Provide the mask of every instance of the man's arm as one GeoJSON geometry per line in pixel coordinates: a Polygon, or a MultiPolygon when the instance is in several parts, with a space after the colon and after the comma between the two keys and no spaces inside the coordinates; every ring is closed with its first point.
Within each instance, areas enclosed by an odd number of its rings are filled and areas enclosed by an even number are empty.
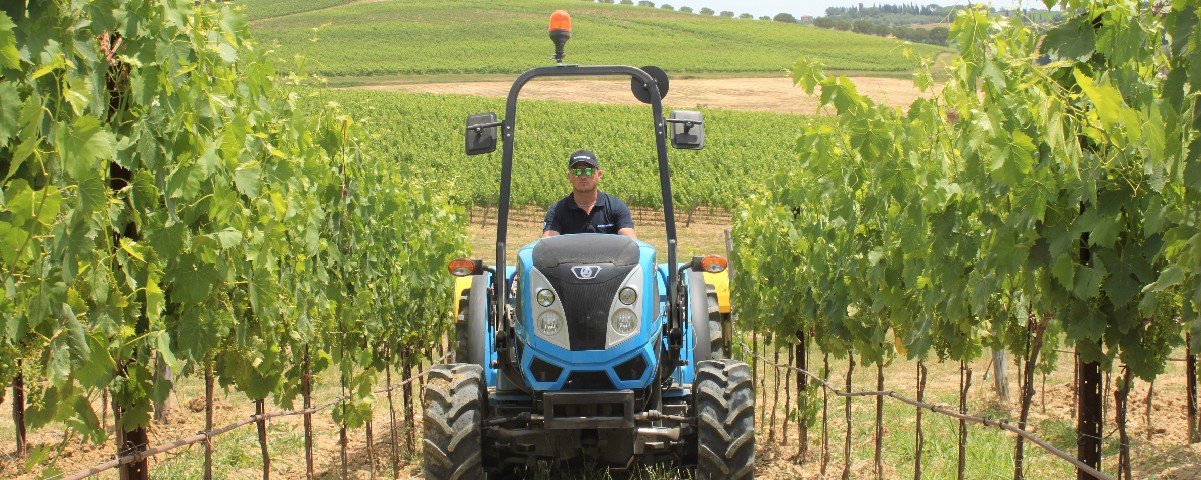
{"type": "Polygon", "coordinates": [[[559,225],[556,218],[556,206],[559,204],[557,203],[551,205],[548,209],[545,217],[543,226],[544,230],[543,238],[559,235],[561,227],[559,225]]]}
{"type": "Polygon", "coordinates": [[[624,202],[617,200],[615,203],[618,208],[614,209],[615,217],[615,223],[618,228],[618,234],[625,235],[637,239],[634,229],[634,224],[632,219],[632,215],[628,207],[624,202]]]}

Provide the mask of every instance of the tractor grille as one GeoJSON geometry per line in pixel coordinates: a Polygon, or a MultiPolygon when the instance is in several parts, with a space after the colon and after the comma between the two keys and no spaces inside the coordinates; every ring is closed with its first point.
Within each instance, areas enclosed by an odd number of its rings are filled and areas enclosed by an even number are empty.
{"type": "Polygon", "coordinates": [[[646,362],[641,354],[615,367],[615,372],[620,380],[625,381],[630,381],[637,380],[641,378],[646,368],[646,362]]]}
{"type": "Polygon", "coordinates": [[[615,388],[608,376],[604,371],[575,371],[570,374],[564,386],[564,390],[614,390],[615,388]]]}
{"type": "Polygon", "coordinates": [[[617,292],[627,275],[638,265],[639,257],[638,245],[632,238],[619,235],[581,234],[550,237],[540,240],[534,251],[534,267],[545,276],[560,298],[566,318],[570,350],[605,350],[609,309],[617,292]],[[581,275],[572,268],[585,269],[591,274],[581,275]]]}
{"type": "Polygon", "coordinates": [[[608,280],[594,283],[565,282],[556,275],[546,275],[552,286],[559,294],[565,312],[571,350],[601,350],[605,348],[609,309],[616,294],[631,267],[607,267],[615,272],[608,280]]]}
{"type": "Polygon", "coordinates": [[[562,368],[546,362],[539,358],[535,358],[532,362],[530,368],[537,382],[553,382],[557,381],[563,369],[562,368]]]}

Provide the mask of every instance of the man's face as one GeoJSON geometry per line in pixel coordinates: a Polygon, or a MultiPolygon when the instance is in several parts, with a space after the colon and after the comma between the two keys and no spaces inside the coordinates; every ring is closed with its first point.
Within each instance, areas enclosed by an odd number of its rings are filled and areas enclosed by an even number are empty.
{"type": "Polygon", "coordinates": [[[601,175],[600,170],[585,163],[581,162],[570,167],[567,173],[568,178],[575,192],[580,193],[589,193],[597,189],[597,185],[601,175]]]}

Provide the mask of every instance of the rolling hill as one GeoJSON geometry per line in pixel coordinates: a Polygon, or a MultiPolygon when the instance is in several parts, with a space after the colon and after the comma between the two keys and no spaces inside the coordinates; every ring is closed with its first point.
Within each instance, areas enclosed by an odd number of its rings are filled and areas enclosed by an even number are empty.
{"type": "Polygon", "coordinates": [[[550,12],[566,8],[573,16],[573,39],[566,45],[569,63],[657,65],[676,75],[699,73],[735,74],[783,72],[801,55],[823,60],[829,69],[883,72],[907,71],[915,63],[901,54],[906,47],[921,56],[935,56],[949,50],[927,45],[910,45],[896,40],[772,21],[721,18],[629,5],[536,0],[471,0],[451,2],[428,0],[243,0],[254,33],[287,60],[300,53],[308,58],[311,72],[329,76],[440,74],[510,74],[548,63],[553,47],[545,33],[550,12]]]}

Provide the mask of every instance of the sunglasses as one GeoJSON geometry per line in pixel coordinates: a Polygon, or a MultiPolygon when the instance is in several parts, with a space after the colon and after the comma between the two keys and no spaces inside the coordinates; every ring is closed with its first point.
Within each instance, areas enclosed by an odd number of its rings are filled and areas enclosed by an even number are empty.
{"type": "Polygon", "coordinates": [[[586,176],[592,176],[596,170],[592,167],[585,167],[583,168],[570,168],[569,170],[572,175],[577,176],[583,175],[586,176]]]}

